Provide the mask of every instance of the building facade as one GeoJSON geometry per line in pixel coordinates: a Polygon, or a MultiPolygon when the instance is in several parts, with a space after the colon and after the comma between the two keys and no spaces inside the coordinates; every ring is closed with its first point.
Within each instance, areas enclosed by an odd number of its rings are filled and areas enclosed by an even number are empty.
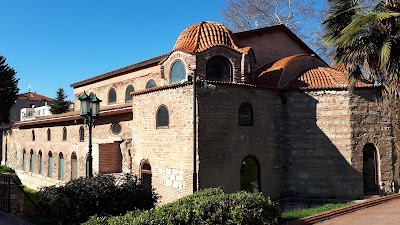
{"type": "MultiPolygon", "coordinates": [[[[396,191],[398,181],[397,150],[394,143],[390,112],[380,100],[380,86],[367,81],[360,81],[351,90],[343,66],[330,67],[288,29],[282,25],[243,32],[234,34],[221,24],[213,22],[203,22],[191,26],[182,32],[170,53],[122,68],[72,84],[76,103],[81,93],[95,94],[103,100],[93,133],[94,173],[120,173],[131,172],[137,174],[145,185],[152,187],[161,195],[161,203],[171,202],[198,189],[221,186],[227,193],[242,190],[261,192],[274,198],[285,196],[310,196],[344,198],[355,198],[374,193],[388,193],[396,191]]],[[[45,186],[62,184],[85,174],[86,155],[88,147],[87,128],[79,114],[79,103],[75,105],[75,111],[16,123],[14,127],[3,133],[3,158],[2,163],[14,168],[25,185],[35,189],[45,186]]]]}

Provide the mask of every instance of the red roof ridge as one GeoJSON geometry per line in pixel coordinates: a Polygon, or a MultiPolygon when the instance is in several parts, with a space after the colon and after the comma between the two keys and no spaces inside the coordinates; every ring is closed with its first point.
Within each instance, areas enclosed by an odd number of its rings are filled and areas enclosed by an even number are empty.
{"type": "Polygon", "coordinates": [[[19,94],[18,98],[16,99],[23,100],[28,100],[41,101],[43,100],[47,101],[51,101],[55,100],[46,96],[41,95],[33,92],[27,92],[25,93],[19,94]]]}

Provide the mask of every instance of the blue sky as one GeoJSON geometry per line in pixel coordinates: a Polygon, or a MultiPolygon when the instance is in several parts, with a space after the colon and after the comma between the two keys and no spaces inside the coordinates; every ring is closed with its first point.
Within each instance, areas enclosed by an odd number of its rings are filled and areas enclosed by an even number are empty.
{"type": "Polygon", "coordinates": [[[188,26],[205,20],[221,22],[220,11],[224,4],[224,0],[210,0],[192,1],[174,0],[164,1],[148,0],[144,1],[134,0],[71,0],[65,1],[43,0],[32,1],[14,0],[1,2],[2,18],[0,41],[0,54],[6,57],[8,64],[18,72],[20,93],[28,92],[28,85],[32,86],[31,91],[50,97],[55,97],[58,87],[64,88],[69,99],[73,100],[73,91],[70,84],[153,57],[169,52],[173,47],[179,34],[188,26]]]}

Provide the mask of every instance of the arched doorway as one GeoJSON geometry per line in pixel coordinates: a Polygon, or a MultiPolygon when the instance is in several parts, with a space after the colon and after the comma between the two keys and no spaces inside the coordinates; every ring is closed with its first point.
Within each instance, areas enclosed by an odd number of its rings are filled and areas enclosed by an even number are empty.
{"type": "Polygon", "coordinates": [[[142,185],[151,189],[152,189],[152,176],[151,167],[148,161],[146,160],[141,163],[141,181],[142,185]]]}
{"type": "Polygon", "coordinates": [[[240,173],[241,177],[241,190],[243,191],[252,192],[256,193],[261,191],[260,182],[260,167],[257,159],[256,158],[252,156],[247,156],[243,161],[242,160],[240,173]]]}
{"type": "Polygon", "coordinates": [[[363,149],[363,177],[364,195],[367,195],[378,194],[378,184],[377,157],[377,152],[375,146],[372,144],[366,144],[363,149]]]}

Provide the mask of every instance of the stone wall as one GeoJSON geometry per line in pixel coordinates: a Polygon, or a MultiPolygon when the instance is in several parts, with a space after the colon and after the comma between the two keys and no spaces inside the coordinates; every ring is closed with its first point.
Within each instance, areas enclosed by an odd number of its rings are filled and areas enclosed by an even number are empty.
{"type": "Polygon", "coordinates": [[[205,80],[206,78],[206,72],[207,63],[212,57],[217,56],[222,56],[229,60],[230,63],[232,67],[231,76],[232,83],[233,82],[239,83],[242,82],[242,56],[240,53],[228,48],[224,47],[215,47],[210,49],[209,49],[196,55],[196,61],[197,65],[196,70],[198,78],[201,79],[205,80]]]}
{"type": "Polygon", "coordinates": [[[192,117],[193,94],[191,86],[185,86],[181,87],[154,91],[148,93],[138,94],[133,96],[132,145],[133,170],[135,174],[140,174],[140,167],[142,162],[146,161],[151,165],[152,179],[152,186],[161,197],[160,202],[165,203],[170,202],[184,196],[192,193],[193,180],[192,175],[193,162],[192,157],[193,145],[192,141],[193,133],[193,115],[192,117]],[[169,113],[169,127],[156,128],[156,116],[158,108],[162,105],[167,106],[169,113]]]}
{"type": "Polygon", "coordinates": [[[381,193],[389,193],[393,192],[394,182],[398,180],[398,172],[395,168],[395,164],[398,159],[397,158],[396,150],[394,146],[391,123],[391,113],[388,108],[388,103],[384,102],[382,98],[380,98],[380,89],[375,89],[369,88],[367,89],[356,89],[351,96],[350,101],[352,136],[351,142],[352,150],[352,163],[354,167],[359,173],[363,173],[363,150],[366,144],[373,144],[377,151],[377,178],[381,193]]]}
{"type": "Polygon", "coordinates": [[[260,182],[261,190],[264,194],[275,198],[280,196],[282,187],[281,176],[281,156],[278,149],[277,137],[275,119],[275,106],[280,104],[277,93],[273,91],[270,91],[247,86],[216,84],[216,90],[206,89],[198,89],[198,118],[199,124],[198,128],[199,168],[199,182],[200,188],[221,187],[227,192],[235,192],[241,190],[241,166],[244,159],[249,156],[256,158],[260,165],[260,182]],[[253,110],[253,126],[239,126],[239,106],[245,102],[250,103],[253,110]]]}
{"type": "Polygon", "coordinates": [[[307,50],[302,47],[291,38],[284,32],[280,30],[273,30],[269,31],[265,31],[264,33],[258,33],[258,35],[242,35],[238,36],[238,46],[250,46],[254,50],[255,56],[257,63],[254,68],[254,70],[266,64],[283,58],[289,56],[299,54],[307,54],[307,50]]]}
{"type": "MultiPolygon", "coordinates": [[[[86,155],[88,151],[88,127],[82,123],[82,120],[57,123],[52,123],[28,127],[14,128],[5,133],[3,137],[7,142],[7,151],[3,150],[3,154],[7,153],[7,160],[3,159],[2,164],[15,169],[23,184],[33,189],[38,189],[44,186],[63,184],[71,180],[71,156],[74,151],[77,157],[78,176],[86,176],[86,155]],[[62,153],[64,158],[64,178],[59,180],[59,154],[62,153]],[[51,177],[48,176],[49,151],[52,153],[53,161],[53,172],[51,177]],[[85,137],[83,143],[79,139],[79,130],[82,125],[84,127],[85,137]],[[30,171],[30,151],[33,150],[34,156],[34,166],[33,171],[30,171]],[[39,151],[42,151],[42,174],[39,173],[39,151]],[[62,134],[64,126],[67,130],[67,141],[62,141],[62,134]],[[25,149],[27,158],[25,170],[23,170],[23,152],[25,149]],[[47,142],[47,130],[50,129],[51,135],[51,140],[47,142]],[[32,131],[35,131],[35,141],[32,140],[32,131]]],[[[94,173],[99,173],[99,145],[109,143],[123,146],[120,150],[120,156],[124,162],[131,159],[129,141],[131,133],[131,125],[132,113],[127,113],[97,118],[96,126],[93,130],[93,169],[94,173]],[[119,122],[122,128],[122,132],[117,135],[112,134],[111,129],[111,124],[119,122]]],[[[128,161],[127,165],[122,167],[122,172],[130,172],[131,168],[128,161]]],[[[112,161],[114,155],[101,156],[107,161],[112,161]]],[[[5,143],[2,148],[5,149],[5,143]]]]}
{"type": "Polygon", "coordinates": [[[282,147],[284,154],[285,192],[286,195],[300,195],[326,197],[351,198],[360,197],[363,193],[362,186],[359,185],[362,180],[362,175],[352,167],[352,151],[351,134],[352,128],[350,124],[351,116],[349,101],[350,95],[348,91],[318,91],[296,92],[286,92],[282,97],[283,105],[284,106],[281,118],[284,126],[281,130],[283,136],[282,147]]]}
{"type": "MultiPolygon", "coordinates": [[[[88,95],[92,92],[96,94],[98,98],[102,100],[100,104],[101,107],[104,107],[108,105],[108,94],[111,88],[115,88],[117,98],[115,104],[121,104],[125,103],[125,95],[128,85],[133,85],[135,91],[141,90],[145,89],[147,83],[151,78],[156,82],[157,86],[163,86],[169,83],[169,78],[162,77],[161,72],[160,66],[155,66],[124,74],[108,79],[91,84],[86,85],[74,89],[75,102],[79,103],[78,97],[85,91],[88,95]]],[[[79,111],[80,107],[80,104],[75,104],[75,111],[79,111]]]]}

